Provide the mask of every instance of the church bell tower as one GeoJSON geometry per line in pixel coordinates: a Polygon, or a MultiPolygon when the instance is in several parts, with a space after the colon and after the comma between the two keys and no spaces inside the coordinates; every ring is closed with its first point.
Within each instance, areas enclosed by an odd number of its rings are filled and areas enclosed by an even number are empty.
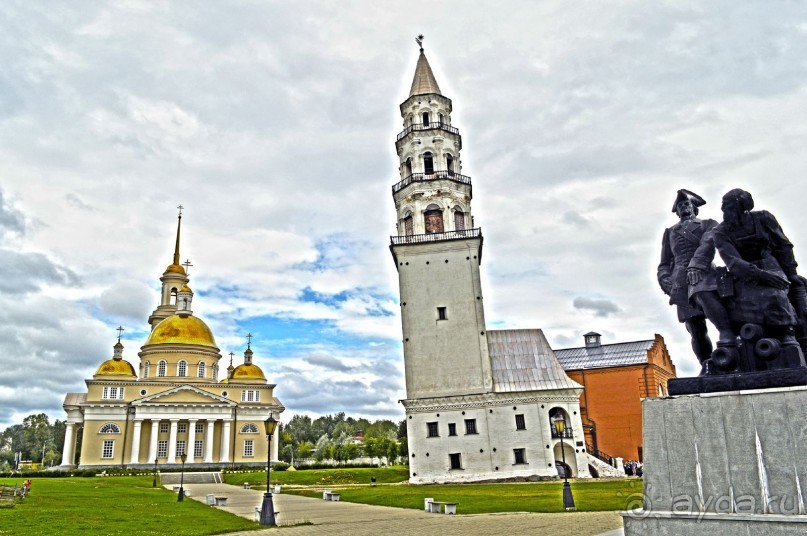
{"type": "Polygon", "coordinates": [[[400,106],[404,129],[396,137],[400,179],[391,189],[397,215],[397,236],[392,236],[390,247],[399,277],[407,398],[414,399],[490,392],[493,384],[488,350],[480,275],[483,236],[480,228],[475,228],[471,208],[472,191],[471,178],[463,174],[461,156],[462,140],[458,129],[451,124],[452,101],[442,94],[424,52],[421,35],[418,39],[420,52],[408,98],[400,106]]]}

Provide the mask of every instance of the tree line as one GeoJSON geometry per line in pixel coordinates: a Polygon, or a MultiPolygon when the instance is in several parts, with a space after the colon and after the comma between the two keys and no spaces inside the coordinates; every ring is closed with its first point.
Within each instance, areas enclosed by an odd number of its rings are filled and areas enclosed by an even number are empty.
{"type": "Polygon", "coordinates": [[[313,458],[319,461],[327,459],[343,462],[353,460],[359,457],[386,457],[389,463],[393,463],[400,457],[408,456],[405,420],[397,423],[387,419],[379,419],[372,422],[365,418],[346,417],[344,411],[314,419],[304,415],[295,415],[289,422],[281,424],[279,435],[280,444],[279,457],[288,463],[292,463],[296,460],[313,458]],[[363,441],[355,440],[360,431],[363,436],[363,441]]]}
{"type": "Polygon", "coordinates": [[[59,465],[61,461],[62,448],[64,443],[65,429],[65,421],[57,420],[51,425],[48,416],[44,413],[30,415],[24,418],[22,424],[13,425],[0,432],[0,471],[7,471],[11,469],[17,469],[17,461],[27,461],[41,464],[43,466],[59,465]]]}

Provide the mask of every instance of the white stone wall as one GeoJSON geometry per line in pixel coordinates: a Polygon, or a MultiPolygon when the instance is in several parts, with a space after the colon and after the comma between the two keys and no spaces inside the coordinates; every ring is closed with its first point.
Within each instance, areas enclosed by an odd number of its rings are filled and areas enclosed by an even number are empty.
{"type": "Polygon", "coordinates": [[[551,438],[549,412],[553,407],[562,407],[568,412],[575,439],[564,439],[568,463],[578,478],[590,477],[584,448],[575,444],[583,438],[582,424],[579,417],[579,403],[574,402],[574,393],[553,393],[536,393],[540,396],[526,397],[527,393],[519,393],[515,398],[486,395],[475,397],[448,397],[436,400],[430,406],[422,401],[407,401],[407,429],[409,446],[410,482],[415,484],[474,481],[520,477],[554,478],[559,476],[554,462],[561,459],[559,447],[560,439],[551,438]],[[460,453],[462,469],[450,469],[450,453],[460,453]],[[465,425],[465,419],[476,419],[477,434],[467,435],[465,425]],[[438,423],[439,437],[428,437],[428,425],[431,421],[438,423]],[[525,449],[525,463],[516,465],[514,449],[525,449]],[[524,414],[526,429],[517,430],[515,417],[524,414]],[[457,436],[449,436],[449,422],[456,425],[457,436]]]}
{"type": "Polygon", "coordinates": [[[481,238],[410,245],[393,246],[398,265],[401,302],[403,341],[406,376],[407,398],[417,398],[482,392],[492,390],[492,377],[485,333],[485,321],[479,271],[479,251],[481,238]],[[447,320],[438,320],[437,307],[446,307],[447,320]]]}

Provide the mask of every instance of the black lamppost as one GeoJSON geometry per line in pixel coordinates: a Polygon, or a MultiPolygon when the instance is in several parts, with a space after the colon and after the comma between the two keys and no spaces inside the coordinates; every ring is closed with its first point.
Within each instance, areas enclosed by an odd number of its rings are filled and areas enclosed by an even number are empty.
{"type": "Polygon", "coordinates": [[[268,441],[267,464],[267,487],[264,496],[261,510],[260,525],[269,526],[276,526],[276,522],[271,489],[270,473],[271,469],[270,465],[271,455],[271,439],[278,423],[271,412],[269,416],[264,423],[268,441]]]}
{"type": "Polygon", "coordinates": [[[563,436],[565,428],[565,420],[561,419],[556,419],[554,423],[555,428],[561,441],[561,449],[564,475],[563,498],[563,505],[566,510],[575,509],[575,506],[570,485],[568,481],[568,472],[565,460],[565,451],[563,439],[563,436]]]}
{"type": "Polygon", "coordinates": [[[154,472],[153,487],[156,488],[157,484],[157,467],[158,459],[159,458],[155,457],[154,464],[154,472]]]}
{"type": "Polygon", "coordinates": [[[184,465],[187,459],[187,455],[184,451],[180,457],[182,463],[181,474],[181,482],[178,494],[178,502],[183,502],[185,494],[183,484],[184,486],[184,465]]]}

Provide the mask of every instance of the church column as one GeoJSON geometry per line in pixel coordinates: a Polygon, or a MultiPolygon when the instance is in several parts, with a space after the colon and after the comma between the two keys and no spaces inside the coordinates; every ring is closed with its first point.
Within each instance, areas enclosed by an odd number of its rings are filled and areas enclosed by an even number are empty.
{"type": "Polygon", "coordinates": [[[195,449],[196,425],[197,419],[189,419],[188,424],[188,434],[187,445],[186,450],[188,457],[187,459],[189,463],[194,463],[195,453],[195,449]]]}
{"type": "Polygon", "coordinates": [[[179,419],[170,419],[170,430],[168,448],[168,457],[166,463],[171,464],[176,464],[176,447],[177,433],[178,423],[179,419]]]}
{"type": "Polygon", "coordinates": [[[205,452],[204,463],[213,463],[213,450],[214,432],[215,420],[209,419],[207,422],[207,432],[204,441],[205,448],[205,452]]]}
{"type": "Polygon", "coordinates": [[[131,458],[130,463],[135,464],[139,463],[139,455],[140,443],[141,435],[142,419],[135,419],[134,422],[131,452],[131,458]]]}
{"type": "Polygon", "coordinates": [[[149,446],[149,451],[148,458],[147,462],[151,463],[157,459],[158,438],[159,426],[159,420],[156,419],[151,421],[151,432],[149,446]]]}
{"type": "Polygon", "coordinates": [[[220,462],[229,462],[230,438],[231,420],[225,419],[223,423],[221,439],[220,462]]]}
{"type": "Polygon", "coordinates": [[[67,422],[65,430],[65,436],[62,459],[62,465],[74,465],[75,448],[76,440],[75,430],[76,428],[76,424],[67,422]]]}

